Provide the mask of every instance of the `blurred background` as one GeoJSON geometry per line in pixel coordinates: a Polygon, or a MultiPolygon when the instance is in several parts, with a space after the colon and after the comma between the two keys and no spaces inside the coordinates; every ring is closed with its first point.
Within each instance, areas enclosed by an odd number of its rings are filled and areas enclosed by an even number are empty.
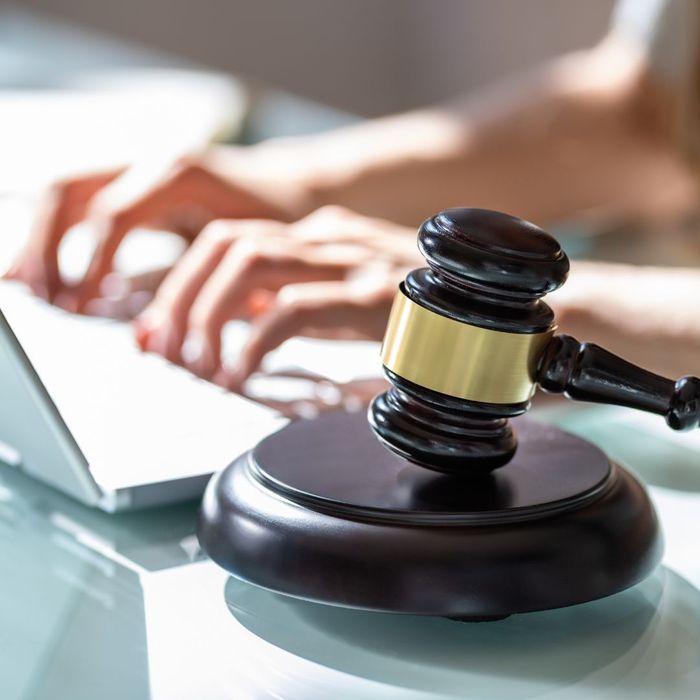
{"type": "MultiPolygon", "coordinates": [[[[387,114],[465,94],[572,49],[590,47],[605,34],[615,4],[613,0],[526,0],[442,0],[438,3],[421,0],[226,0],[124,0],[112,3],[83,0],[27,0],[4,3],[0,2],[0,218],[6,235],[0,248],[0,270],[5,268],[24,238],[11,233],[27,227],[32,208],[9,203],[6,195],[34,197],[59,176],[130,163],[144,155],[177,154],[213,141],[252,143],[268,138],[326,130],[362,118],[387,114]]],[[[674,231],[659,250],[658,237],[635,230],[636,242],[643,236],[645,245],[630,247],[627,231],[617,231],[594,250],[589,237],[579,235],[588,224],[567,220],[556,231],[570,254],[638,262],[684,264],[696,251],[694,232],[674,231]]]]}
{"type": "MultiPolygon", "coordinates": [[[[112,3],[83,0],[25,0],[21,3],[0,3],[0,226],[4,235],[0,247],[0,272],[8,267],[25,240],[39,194],[59,177],[127,164],[147,156],[172,156],[214,141],[252,143],[271,137],[322,131],[363,118],[390,113],[458,96],[573,48],[590,46],[606,32],[613,0],[530,0],[518,3],[507,0],[444,0],[438,4],[424,0],[296,0],[292,3],[281,0],[146,0],[112,3]]],[[[90,251],[77,244],[61,258],[69,276],[79,277],[90,251]]],[[[161,261],[140,252],[138,267],[149,268],[161,261]]],[[[576,235],[571,243],[574,255],[582,237],[576,235]]],[[[163,256],[163,262],[172,261],[174,250],[163,256]]]]}
{"type": "Polygon", "coordinates": [[[529,65],[573,48],[590,46],[605,31],[613,0],[526,0],[442,0],[438,3],[427,0],[295,0],[289,3],[282,0],[124,0],[112,3],[89,0],[25,0],[20,4],[8,4],[0,16],[0,78],[5,85],[37,85],[42,54],[53,63],[62,37],[64,41],[56,70],[77,71],[90,66],[118,63],[143,64],[186,61],[237,74],[358,115],[374,116],[458,95],[529,65]],[[34,61],[20,64],[22,49],[31,49],[34,61]]]}
{"type": "MultiPolygon", "coordinates": [[[[58,177],[129,163],[144,155],[177,153],[215,140],[250,144],[271,137],[321,131],[365,117],[386,114],[459,96],[563,52],[592,45],[606,30],[614,0],[527,0],[444,0],[438,4],[424,0],[296,0],[292,3],[281,0],[126,0],[116,3],[81,0],[25,0],[0,5],[0,195],[36,195],[58,177]]],[[[4,230],[26,229],[29,208],[10,207],[6,199],[0,202],[4,230]]],[[[20,242],[9,235],[0,247],[0,270],[7,266],[20,242]]]]}

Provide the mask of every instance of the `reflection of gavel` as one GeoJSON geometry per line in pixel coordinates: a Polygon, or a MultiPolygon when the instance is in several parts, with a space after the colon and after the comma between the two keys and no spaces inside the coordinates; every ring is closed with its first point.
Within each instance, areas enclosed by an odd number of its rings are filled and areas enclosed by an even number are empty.
{"type": "Polygon", "coordinates": [[[700,421],[700,379],[687,376],[675,382],[642,369],[591,343],[581,343],[567,335],[555,335],[554,314],[540,297],[564,284],[569,268],[568,258],[554,239],[535,225],[507,215],[480,209],[449,209],[426,221],[419,231],[419,247],[429,266],[410,273],[401,286],[391,314],[382,351],[384,370],[393,387],[373,401],[368,417],[376,434],[389,448],[412,461],[438,471],[471,475],[486,473],[509,462],[518,445],[508,419],[524,413],[538,384],[547,392],[561,393],[578,400],[619,405],[664,415],[669,426],[680,431],[696,427],[700,421]]]}

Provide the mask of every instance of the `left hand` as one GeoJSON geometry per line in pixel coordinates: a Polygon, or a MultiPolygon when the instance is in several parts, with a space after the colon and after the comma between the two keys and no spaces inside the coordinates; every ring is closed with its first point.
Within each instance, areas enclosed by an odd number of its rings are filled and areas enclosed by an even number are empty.
{"type": "Polygon", "coordinates": [[[264,220],[220,220],[209,224],[161,285],[153,301],[135,321],[136,337],[143,350],[160,353],[171,361],[188,366],[194,373],[235,390],[258,368],[265,354],[296,334],[335,338],[360,338],[381,339],[397,286],[409,270],[424,264],[415,246],[415,231],[383,220],[366,218],[337,207],[326,207],[293,224],[264,220]],[[221,331],[227,320],[251,318],[250,334],[236,366],[228,369],[221,363],[221,331]],[[189,349],[196,348],[195,356],[182,357],[185,340],[189,349]]]}

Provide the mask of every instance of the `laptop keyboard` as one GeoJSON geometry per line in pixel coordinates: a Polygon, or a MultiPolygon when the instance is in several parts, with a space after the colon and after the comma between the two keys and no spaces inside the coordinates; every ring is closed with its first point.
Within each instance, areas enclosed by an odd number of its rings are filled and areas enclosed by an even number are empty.
{"type": "Polygon", "coordinates": [[[207,473],[220,469],[283,423],[274,411],[208,383],[154,355],[141,353],[136,346],[129,325],[104,319],[80,317],[61,311],[30,295],[17,285],[5,282],[0,284],[0,307],[65,422],[85,456],[98,483],[107,490],[207,473]]]}

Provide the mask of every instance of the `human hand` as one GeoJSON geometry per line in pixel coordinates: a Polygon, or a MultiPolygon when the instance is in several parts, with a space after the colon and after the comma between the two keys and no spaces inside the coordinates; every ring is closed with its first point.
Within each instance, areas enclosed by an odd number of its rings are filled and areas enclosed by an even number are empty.
{"type": "Polygon", "coordinates": [[[382,220],[363,217],[338,207],[326,207],[291,225],[268,220],[218,221],[210,223],[162,284],[150,306],[135,320],[136,337],[142,349],[162,354],[171,361],[188,366],[194,373],[235,390],[258,368],[265,354],[296,334],[335,338],[382,338],[397,285],[409,270],[423,264],[416,247],[414,231],[382,220]],[[221,331],[227,321],[238,318],[251,318],[250,334],[235,367],[223,367],[221,360],[221,331]]]}
{"type": "Polygon", "coordinates": [[[261,218],[291,220],[302,216],[312,210],[303,181],[303,168],[289,148],[281,143],[272,148],[265,146],[245,148],[219,147],[183,157],[169,163],[143,163],[130,168],[68,178],[53,185],[42,199],[29,242],[9,271],[8,277],[24,282],[38,295],[77,311],[83,310],[87,302],[98,296],[102,280],[110,272],[117,249],[126,235],[134,228],[147,226],[176,232],[191,241],[210,220],[221,218],[261,218]],[[96,248],[85,276],[77,286],[70,288],[62,280],[58,260],[58,248],[68,229],[83,220],[93,225],[96,237],[96,248]]]}

